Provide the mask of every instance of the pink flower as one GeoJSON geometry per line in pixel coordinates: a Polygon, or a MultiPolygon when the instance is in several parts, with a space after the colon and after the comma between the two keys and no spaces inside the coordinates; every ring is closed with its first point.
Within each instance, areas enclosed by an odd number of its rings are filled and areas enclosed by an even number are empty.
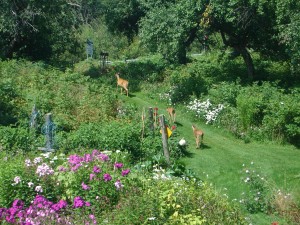
{"type": "Polygon", "coordinates": [[[93,179],[96,175],[92,173],[91,175],[90,173],[90,180],[94,180],[93,179]]]}
{"type": "Polygon", "coordinates": [[[79,196],[78,196],[74,198],[73,207],[76,208],[80,208],[84,206],[85,204],[84,200],[79,196]]]}
{"type": "Polygon", "coordinates": [[[85,202],[85,206],[87,206],[87,207],[91,206],[91,203],[89,202],[85,202]]]}
{"type": "Polygon", "coordinates": [[[82,183],[81,185],[83,190],[89,190],[91,188],[83,182],[82,183]]]}
{"type": "Polygon", "coordinates": [[[108,161],[109,160],[109,156],[105,154],[101,153],[99,155],[100,160],[104,161],[108,161]]]}
{"type": "Polygon", "coordinates": [[[114,166],[116,169],[122,168],[123,166],[123,164],[121,163],[115,163],[114,166]]]}
{"type": "Polygon", "coordinates": [[[98,166],[94,166],[93,168],[93,172],[96,173],[96,174],[101,172],[101,170],[98,166]]]}
{"type": "Polygon", "coordinates": [[[124,170],[123,170],[121,174],[123,175],[121,176],[125,176],[129,174],[130,170],[128,169],[124,170]]]}
{"type": "Polygon", "coordinates": [[[106,182],[111,180],[112,178],[110,174],[104,174],[103,177],[104,181],[106,182]]]}

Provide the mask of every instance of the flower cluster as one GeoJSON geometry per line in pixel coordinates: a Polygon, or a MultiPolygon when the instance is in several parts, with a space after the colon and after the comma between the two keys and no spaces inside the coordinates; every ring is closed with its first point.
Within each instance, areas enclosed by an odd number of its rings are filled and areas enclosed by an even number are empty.
{"type": "MultiPolygon", "coordinates": [[[[70,218],[61,213],[62,210],[66,210],[69,204],[65,200],[61,200],[56,203],[53,203],[43,196],[37,195],[30,206],[28,208],[24,208],[24,202],[18,199],[15,200],[10,208],[0,208],[0,220],[5,220],[9,223],[27,225],[37,225],[46,224],[50,222],[57,224],[73,224],[70,218]]],[[[78,208],[91,206],[89,202],[86,202],[80,197],[78,196],[74,198],[73,208],[78,208]]],[[[90,219],[96,224],[95,216],[90,215],[90,219]]]]}
{"type": "Polygon", "coordinates": [[[188,110],[194,111],[196,113],[196,117],[204,117],[205,121],[206,119],[206,124],[208,124],[214,122],[217,118],[220,112],[224,109],[224,105],[222,104],[218,104],[218,106],[214,107],[213,106],[208,98],[206,101],[202,102],[200,100],[196,99],[193,100],[195,101],[191,101],[187,106],[188,110]]]}
{"type": "Polygon", "coordinates": [[[166,173],[165,169],[164,169],[160,167],[157,166],[159,165],[154,165],[153,168],[153,179],[158,180],[170,180],[171,178],[171,176],[167,174],[166,173]]]}
{"type": "Polygon", "coordinates": [[[39,177],[53,174],[54,172],[54,170],[49,166],[45,163],[44,163],[41,165],[37,166],[36,173],[36,175],[37,173],[39,177]]]}

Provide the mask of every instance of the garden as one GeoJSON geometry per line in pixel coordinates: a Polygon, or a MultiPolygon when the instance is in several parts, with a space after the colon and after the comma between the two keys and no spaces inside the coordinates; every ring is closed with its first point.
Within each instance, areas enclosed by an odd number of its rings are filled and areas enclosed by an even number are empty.
{"type": "Polygon", "coordinates": [[[220,1],[193,0],[187,1],[143,0],[80,0],[64,1],[24,0],[20,1],[2,0],[0,11],[0,224],[42,225],[47,224],[179,224],[199,224],[292,225],[300,224],[300,57],[300,4],[299,0],[253,1],[236,0],[220,1]]]}

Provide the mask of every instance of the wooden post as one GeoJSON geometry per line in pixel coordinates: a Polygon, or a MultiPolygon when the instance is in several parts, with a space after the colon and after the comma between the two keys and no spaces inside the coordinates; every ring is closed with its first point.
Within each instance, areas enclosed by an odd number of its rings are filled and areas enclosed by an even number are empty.
{"type": "Polygon", "coordinates": [[[160,125],[162,133],[162,141],[164,153],[164,155],[168,164],[170,164],[170,159],[168,147],[168,141],[167,130],[165,124],[165,119],[164,115],[160,115],[159,118],[160,125]]]}
{"type": "Polygon", "coordinates": [[[151,107],[149,107],[149,122],[150,122],[149,126],[151,131],[154,132],[153,116],[153,108],[151,107]]]}

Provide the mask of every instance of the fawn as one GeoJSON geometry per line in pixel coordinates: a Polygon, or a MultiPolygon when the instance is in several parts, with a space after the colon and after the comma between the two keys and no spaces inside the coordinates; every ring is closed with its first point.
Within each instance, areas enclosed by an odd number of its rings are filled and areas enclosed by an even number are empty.
{"type": "Polygon", "coordinates": [[[117,78],[117,89],[119,85],[121,88],[121,95],[122,93],[123,87],[127,93],[127,97],[128,95],[128,83],[130,83],[126,80],[119,77],[119,76],[121,74],[117,73],[115,75],[117,78]]]}
{"type": "Polygon", "coordinates": [[[192,125],[193,132],[196,140],[196,145],[197,147],[195,148],[199,148],[201,146],[201,142],[203,143],[204,132],[201,130],[196,128],[195,125],[192,125]]]}
{"type": "Polygon", "coordinates": [[[168,113],[169,117],[169,120],[170,118],[172,122],[175,123],[175,119],[176,115],[175,110],[173,107],[170,107],[166,109],[168,113]]]}

